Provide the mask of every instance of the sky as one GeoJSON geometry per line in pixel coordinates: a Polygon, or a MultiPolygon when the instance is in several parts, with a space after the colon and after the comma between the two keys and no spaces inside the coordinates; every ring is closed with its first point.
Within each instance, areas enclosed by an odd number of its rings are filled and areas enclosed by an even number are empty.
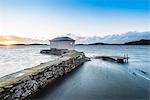
{"type": "Polygon", "coordinates": [[[57,36],[62,36],[69,33],[80,36],[88,37],[95,36],[102,36],[116,34],[121,34],[130,31],[139,31],[137,32],[149,31],[150,23],[150,0],[0,0],[0,36],[6,36],[10,35],[19,36],[27,38],[40,39],[49,39],[53,38],[57,36]]]}

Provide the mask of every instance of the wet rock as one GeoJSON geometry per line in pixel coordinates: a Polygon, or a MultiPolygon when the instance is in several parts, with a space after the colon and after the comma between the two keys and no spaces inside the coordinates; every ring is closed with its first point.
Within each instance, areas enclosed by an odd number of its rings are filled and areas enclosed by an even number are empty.
{"type": "Polygon", "coordinates": [[[140,70],[143,74],[148,75],[148,73],[142,70],[140,70]]]}
{"type": "Polygon", "coordinates": [[[4,91],[4,89],[2,88],[0,88],[0,93],[4,91]]]}

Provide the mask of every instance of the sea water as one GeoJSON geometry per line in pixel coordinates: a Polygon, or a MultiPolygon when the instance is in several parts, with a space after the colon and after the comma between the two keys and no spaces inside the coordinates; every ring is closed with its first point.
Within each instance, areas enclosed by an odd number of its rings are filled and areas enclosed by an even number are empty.
{"type": "MultiPolygon", "coordinates": [[[[51,85],[45,89],[43,89],[40,93],[35,96],[35,100],[39,99],[44,100],[50,100],[48,99],[57,100],[120,100],[124,99],[135,100],[139,99],[140,100],[147,100],[150,98],[149,93],[150,95],[150,55],[149,50],[150,52],[150,46],[126,45],[125,46],[121,45],[95,45],[87,46],[79,45],[74,48],[78,51],[85,52],[86,56],[90,57],[101,56],[121,56],[128,55],[129,59],[129,63],[125,64],[120,64],[113,62],[105,61],[98,59],[91,59],[91,61],[87,62],[81,66],[71,73],[57,80],[51,85]]],[[[0,77],[27,68],[33,67],[41,63],[56,59],[56,56],[39,54],[41,49],[49,49],[49,46],[0,46],[0,77]]]]}
{"type": "Polygon", "coordinates": [[[0,77],[16,72],[24,69],[33,67],[40,64],[41,63],[53,60],[54,59],[58,57],[54,56],[40,54],[40,51],[43,49],[49,49],[49,46],[0,46],[0,77]]]}
{"type": "Polygon", "coordinates": [[[149,100],[150,98],[150,53],[149,55],[150,46],[133,46],[125,45],[127,46],[115,45],[92,45],[90,46],[76,46],[76,50],[85,52],[86,56],[90,57],[99,56],[121,56],[128,55],[129,57],[129,63],[125,64],[120,64],[113,62],[105,61],[98,59],[91,59],[91,61],[85,63],[74,71],[63,77],[58,79],[58,80],[49,86],[44,89],[38,94],[36,95],[34,99],[37,100],[37,99],[42,100],[96,100],[149,100]]]}
{"type": "MultiPolygon", "coordinates": [[[[75,48],[79,51],[84,51],[88,57],[103,56],[123,56],[121,57],[128,56],[129,58],[129,63],[127,64],[122,65],[122,64],[119,66],[124,66],[125,69],[126,67],[128,71],[132,71],[131,72],[139,75],[140,73],[140,76],[147,79],[148,80],[150,80],[150,46],[144,45],[93,45],[89,46],[78,46],[75,48]]],[[[114,65],[111,67],[115,67],[115,63],[114,65]]]]}

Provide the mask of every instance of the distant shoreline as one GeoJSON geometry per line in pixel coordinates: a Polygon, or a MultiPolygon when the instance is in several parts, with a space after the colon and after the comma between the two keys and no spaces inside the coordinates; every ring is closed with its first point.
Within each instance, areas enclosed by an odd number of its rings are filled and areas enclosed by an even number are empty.
{"type": "MultiPolygon", "coordinates": [[[[84,44],[75,44],[78,45],[88,45],[86,46],[91,45],[150,45],[150,40],[142,39],[141,40],[135,41],[126,42],[121,44],[117,44],[105,43],[100,42],[96,43],[84,44]]],[[[26,46],[39,45],[50,45],[48,44],[42,44],[35,43],[31,44],[11,44],[11,46],[26,46]]],[[[8,45],[0,44],[0,46],[6,46],[8,45]]]]}
{"type": "MultiPolygon", "coordinates": [[[[38,44],[12,44],[9,46],[25,46],[38,45],[50,45],[48,44],[40,44],[36,43],[38,44]]],[[[0,46],[6,46],[8,45],[2,44],[0,44],[0,46]]]]}
{"type": "Polygon", "coordinates": [[[79,45],[150,45],[150,40],[140,39],[142,40],[134,41],[126,42],[121,44],[117,44],[105,43],[97,43],[83,44],[76,44],[79,45]]]}

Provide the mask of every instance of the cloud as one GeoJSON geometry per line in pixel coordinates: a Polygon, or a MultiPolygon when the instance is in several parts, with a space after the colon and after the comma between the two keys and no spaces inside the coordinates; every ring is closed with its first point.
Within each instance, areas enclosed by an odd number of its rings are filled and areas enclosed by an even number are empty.
{"type": "Polygon", "coordinates": [[[109,35],[102,37],[98,36],[88,37],[81,37],[70,34],[67,35],[75,39],[76,39],[77,43],[88,43],[86,44],[91,43],[101,42],[106,43],[116,43],[120,44],[118,43],[123,43],[131,41],[134,41],[142,39],[150,39],[150,31],[143,32],[139,32],[133,31],[134,32],[129,32],[121,34],[109,35]]]}
{"type": "Polygon", "coordinates": [[[48,42],[48,40],[42,40],[27,38],[21,37],[10,35],[12,36],[0,36],[0,43],[2,43],[6,41],[14,41],[18,44],[27,44],[38,43],[47,44],[48,42]]]}
{"type": "MultiPolygon", "coordinates": [[[[103,37],[99,36],[85,37],[73,34],[70,33],[65,35],[60,35],[63,36],[68,36],[74,39],[75,39],[77,44],[82,43],[86,44],[91,43],[101,42],[106,43],[119,43],[117,44],[131,41],[134,41],[142,39],[150,39],[150,31],[144,32],[138,32],[134,31],[136,32],[129,32],[121,34],[109,35],[103,37]]],[[[43,40],[37,39],[27,38],[15,36],[11,35],[12,36],[0,36],[0,43],[4,41],[16,41],[16,43],[21,44],[30,44],[34,43],[49,44],[49,41],[47,40],[43,40]]]]}

